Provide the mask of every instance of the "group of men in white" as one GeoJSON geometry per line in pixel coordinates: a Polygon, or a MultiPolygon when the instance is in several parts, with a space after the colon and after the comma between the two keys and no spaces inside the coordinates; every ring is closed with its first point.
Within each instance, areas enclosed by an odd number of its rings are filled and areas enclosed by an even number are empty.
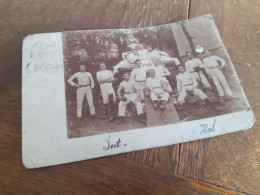
{"type": "MultiPolygon", "coordinates": [[[[154,109],[162,111],[166,109],[165,105],[171,95],[177,97],[176,109],[180,110],[185,102],[186,98],[189,94],[197,96],[202,100],[205,105],[213,103],[202,90],[197,87],[199,82],[204,89],[211,89],[212,87],[206,77],[201,70],[204,69],[210,78],[212,78],[218,92],[219,97],[219,101],[223,106],[226,95],[229,98],[233,98],[233,94],[227,83],[225,78],[221,70],[225,65],[225,60],[215,55],[211,55],[209,50],[204,51],[205,57],[202,62],[199,58],[195,58],[191,52],[186,53],[188,59],[185,63],[185,67],[181,65],[179,60],[170,56],[166,53],[155,49],[153,50],[150,45],[146,47],[148,48],[139,50],[135,48],[122,54],[123,60],[116,65],[112,71],[107,69],[104,62],[100,63],[100,69],[96,74],[96,78],[99,83],[104,106],[104,115],[114,114],[115,107],[118,99],[118,115],[120,119],[119,123],[123,123],[126,115],[126,107],[131,101],[136,107],[138,117],[142,122],[146,122],[146,118],[144,109],[145,101],[145,95],[149,96],[153,103],[154,109]],[[166,63],[176,64],[179,73],[176,77],[177,83],[177,91],[173,91],[167,79],[171,74],[165,66],[166,63]],[[120,68],[126,68],[129,67],[135,67],[130,73],[123,73],[123,81],[120,83],[116,94],[112,84],[114,80],[114,76],[120,68]]],[[[91,116],[95,118],[95,108],[93,102],[93,95],[92,90],[94,87],[94,80],[91,73],[86,71],[85,65],[80,65],[80,71],[71,76],[68,81],[70,85],[77,87],[76,93],[77,95],[77,116],[79,120],[82,118],[82,105],[84,97],[86,96],[91,116]],[[72,80],[77,79],[77,84],[72,80]]]]}

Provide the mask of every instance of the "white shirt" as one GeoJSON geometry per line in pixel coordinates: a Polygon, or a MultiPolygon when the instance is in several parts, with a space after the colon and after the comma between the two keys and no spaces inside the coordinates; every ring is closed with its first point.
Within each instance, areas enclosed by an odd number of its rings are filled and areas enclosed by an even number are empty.
{"type": "Polygon", "coordinates": [[[71,79],[67,80],[69,81],[67,82],[73,86],[74,86],[76,85],[77,84],[72,81],[75,79],[79,80],[78,81],[78,85],[91,85],[91,88],[94,88],[94,81],[91,73],[87,72],[78,72],[76,73],[69,78],[71,79]]]}
{"type": "Polygon", "coordinates": [[[145,81],[146,79],[146,73],[147,67],[139,67],[141,68],[136,68],[132,70],[131,74],[131,78],[136,81],[145,81]]]}
{"type": "Polygon", "coordinates": [[[132,53],[130,53],[127,57],[128,62],[131,64],[135,63],[136,60],[139,59],[139,55],[136,55],[132,53]]]}
{"type": "Polygon", "coordinates": [[[170,73],[167,68],[164,67],[160,65],[155,66],[151,67],[155,70],[156,77],[161,77],[170,76],[170,73]]]}
{"type": "Polygon", "coordinates": [[[193,59],[186,61],[185,64],[186,71],[191,73],[194,72],[196,67],[200,67],[203,68],[204,66],[200,59],[196,58],[193,58],[193,59]]]}
{"type": "Polygon", "coordinates": [[[139,50],[138,53],[141,61],[142,60],[148,60],[151,58],[148,56],[148,52],[147,49],[142,49],[144,50],[139,50]]]}
{"type": "MultiPolygon", "coordinates": [[[[100,83],[100,81],[105,81],[110,79],[114,79],[114,77],[112,71],[108,70],[103,70],[99,71],[96,73],[97,79],[100,83]]],[[[109,84],[111,82],[110,80],[109,84]]]]}
{"type": "Polygon", "coordinates": [[[224,60],[221,58],[217,56],[209,56],[211,57],[207,57],[203,59],[203,62],[206,68],[217,68],[219,66],[218,61],[222,62],[221,63],[220,69],[221,67],[222,69],[225,65],[225,60],[224,60]]]}
{"type": "Polygon", "coordinates": [[[183,86],[190,86],[197,87],[198,84],[195,77],[190,73],[186,72],[182,73],[180,73],[176,76],[177,84],[177,88],[179,92],[180,92],[183,86]]]}
{"type": "Polygon", "coordinates": [[[159,60],[161,57],[161,55],[166,56],[170,57],[169,56],[166,52],[165,52],[157,50],[154,50],[150,52],[149,51],[148,55],[150,58],[151,59],[155,59],[159,60]]]}
{"type": "Polygon", "coordinates": [[[157,76],[153,78],[151,77],[147,78],[146,82],[147,86],[150,90],[152,90],[156,88],[161,88],[161,83],[162,77],[157,77],[157,76]]]}
{"type": "Polygon", "coordinates": [[[118,89],[118,92],[121,92],[123,90],[124,93],[128,94],[135,93],[136,91],[134,86],[134,82],[132,80],[126,81],[125,80],[121,82],[118,89]]]}

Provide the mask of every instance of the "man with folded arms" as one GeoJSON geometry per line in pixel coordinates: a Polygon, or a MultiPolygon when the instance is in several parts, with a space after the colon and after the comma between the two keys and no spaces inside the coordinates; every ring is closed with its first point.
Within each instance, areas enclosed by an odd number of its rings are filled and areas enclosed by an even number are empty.
{"type": "Polygon", "coordinates": [[[106,69],[106,65],[103,61],[100,65],[100,71],[99,71],[96,73],[97,79],[100,84],[101,95],[102,95],[104,107],[104,114],[107,115],[108,115],[109,107],[110,106],[111,115],[112,114],[114,114],[114,110],[116,99],[115,92],[113,88],[112,82],[114,81],[114,77],[112,71],[106,69]],[[112,102],[109,101],[112,99],[112,102]]]}
{"type": "Polygon", "coordinates": [[[92,89],[94,88],[94,81],[91,73],[85,71],[85,65],[80,65],[80,72],[78,72],[74,74],[69,78],[68,83],[71,85],[76,87],[77,88],[76,92],[77,96],[77,116],[80,122],[82,115],[82,105],[84,97],[86,96],[90,111],[91,117],[94,117],[95,115],[95,110],[94,106],[93,101],[92,89]],[[79,80],[77,84],[72,81],[75,79],[79,80]]]}

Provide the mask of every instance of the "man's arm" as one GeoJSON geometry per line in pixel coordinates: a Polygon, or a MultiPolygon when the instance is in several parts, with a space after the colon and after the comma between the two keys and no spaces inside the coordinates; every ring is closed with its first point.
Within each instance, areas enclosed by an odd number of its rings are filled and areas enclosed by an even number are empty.
{"type": "Polygon", "coordinates": [[[181,64],[180,63],[180,62],[178,58],[173,58],[173,59],[175,62],[176,66],[181,64]]]}
{"type": "Polygon", "coordinates": [[[68,79],[68,83],[72,86],[78,85],[72,81],[76,78],[76,73],[74,74],[68,79]]]}
{"type": "Polygon", "coordinates": [[[185,66],[186,72],[190,72],[194,70],[191,70],[190,65],[189,67],[187,62],[185,62],[185,66]]]}
{"type": "Polygon", "coordinates": [[[199,59],[197,59],[197,61],[198,67],[202,68],[206,68],[205,67],[201,60],[199,59]]]}
{"type": "Polygon", "coordinates": [[[171,74],[167,68],[163,67],[164,71],[164,76],[170,76],[171,74]]]}
{"type": "Polygon", "coordinates": [[[100,78],[100,74],[97,74],[100,72],[97,72],[96,75],[96,77],[99,83],[102,83],[102,80],[100,78]]]}
{"type": "Polygon", "coordinates": [[[198,83],[195,77],[191,74],[190,75],[190,76],[193,82],[193,86],[192,84],[193,88],[196,88],[198,85],[198,83]]]}
{"type": "Polygon", "coordinates": [[[225,65],[225,60],[217,56],[216,55],[216,59],[221,62],[221,64],[220,68],[222,69],[225,65]]]}
{"type": "Polygon", "coordinates": [[[134,68],[131,73],[131,79],[135,80],[136,75],[135,70],[134,68]]]}
{"type": "Polygon", "coordinates": [[[91,73],[89,73],[90,85],[93,90],[94,87],[94,81],[91,73]]]}
{"type": "Polygon", "coordinates": [[[177,74],[176,78],[177,82],[177,88],[179,94],[181,90],[181,83],[179,78],[177,74]]]}
{"type": "Polygon", "coordinates": [[[121,82],[118,88],[117,93],[117,94],[120,100],[122,99],[121,92],[123,89],[122,84],[121,82]]]}
{"type": "Polygon", "coordinates": [[[150,91],[154,91],[154,90],[149,82],[149,79],[147,79],[146,82],[147,87],[150,91]]]}

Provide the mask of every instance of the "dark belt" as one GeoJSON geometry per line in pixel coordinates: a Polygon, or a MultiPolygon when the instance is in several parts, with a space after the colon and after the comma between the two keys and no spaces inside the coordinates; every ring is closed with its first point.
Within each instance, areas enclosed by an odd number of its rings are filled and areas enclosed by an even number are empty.
{"type": "Polygon", "coordinates": [[[135,92],[125,92],[125,94],[133,94],[137,92],[135,92]]]}
{"type": "Polygon", "coordinates": [[[85,85],[78,85],[81,87],[85,87],[91,85],[89,84],[85,85]]]}
{"type": "Polygon", "coordinates": [[[153,87],[153,89],[160,88],[162,87],[153,87]]]}
{"type": "Polygon", "coordinates": [[[108,83],[113,83],[111,82],[104,82],[102,83],[99,84],[108,83]]]}
{"type": "Polygon", "coordinates": [[[188,85],[183,85],[185,86],[189,86],[194,84],[186,84],[188,85]]]}
{"type": "Polygon", "coordinates": [[[145,82],[147,80],[139,81],[134,80],[137,82],[145,82]]]}
{"type": "Polygon", "coordinates": [[[205,68],[211,69],[218,68],[218,66],[214,66],[216,67],[207,67],[205,68]]]}

